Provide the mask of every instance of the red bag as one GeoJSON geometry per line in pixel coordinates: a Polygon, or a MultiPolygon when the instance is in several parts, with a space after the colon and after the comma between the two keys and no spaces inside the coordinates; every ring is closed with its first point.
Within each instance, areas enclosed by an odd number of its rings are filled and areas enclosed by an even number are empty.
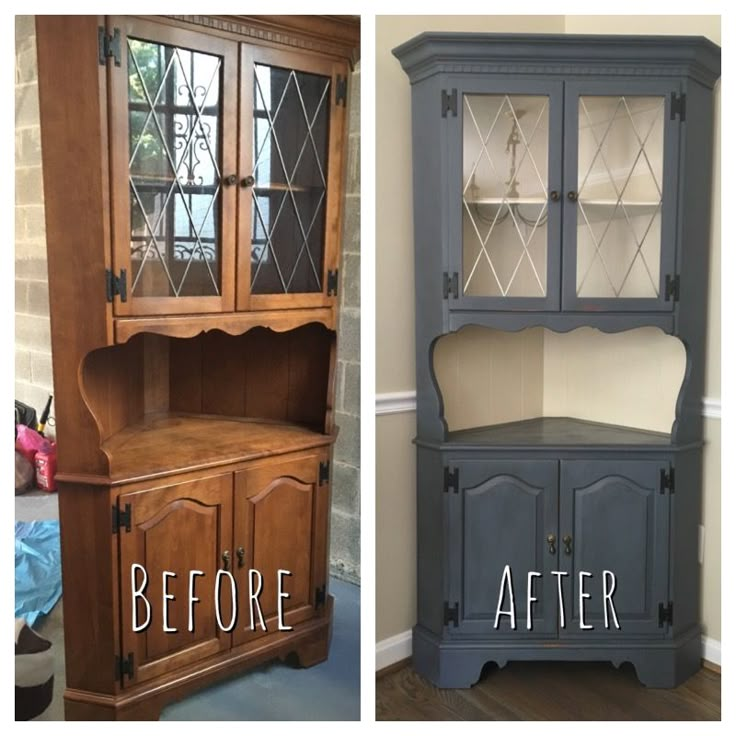
{"type": "Polygon", "coordinates": [[[18,451],[32,464],[34,463],[34,458],[37,451],[50,444],[48,440],[34,430],[19,423],[16,427],[16,432],[15,449],[18,451]]]}

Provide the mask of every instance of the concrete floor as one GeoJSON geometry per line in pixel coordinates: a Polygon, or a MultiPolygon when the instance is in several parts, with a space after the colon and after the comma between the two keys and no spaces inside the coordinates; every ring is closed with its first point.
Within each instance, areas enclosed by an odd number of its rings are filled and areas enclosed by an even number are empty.
{"type": "MultiPolygon", "coordinates": [[[[330,655],[327,661],[308,669],[299,669],[280,663],[267,664],[242,675],[201,691],[186,699],[171,705],[162,712],[161,720],[177,721],[190,720],[360,720],[360,587],[331,577],[330,592],[335,598],[333,633],[330,655]]],[[[63,608],[60,601],[48,616],[37,623],[36,630],[54,644],[55,658],[54,698],[49,708],[35,720],[63,720],[63,691],[65,687],[65,665],[63,639],[63,608]]],[[[25,521],[58,518],[57,494],[31,492],[16,498],[16,520],[25,521]]]]}

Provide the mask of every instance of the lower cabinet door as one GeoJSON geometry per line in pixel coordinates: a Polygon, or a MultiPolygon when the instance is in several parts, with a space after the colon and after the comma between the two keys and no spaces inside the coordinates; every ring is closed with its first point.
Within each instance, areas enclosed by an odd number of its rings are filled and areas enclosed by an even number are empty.
{"type": "Polygon", "coordinates": [[[565,580],[566,626],[560,629],[560,637],[625,636],[631,634],[665,635],[667,629],[659,625],[659,605],[668,603],[668,560],[670,495],[660,491],[660,472],[669,465],[658,461],[563,461],[560,474],[560,569],[568,574],[565,580]],[[584,598],[581,609],[580,572],[591,574],[583,577],[582,592],[591,598],[584,598]],[[612,610],[614,608],[620,629],[616,627],[612,610]],[[584,624],[592,629],[581,629],[581,610],[584,624]],[[604,599],[604,593],[609,594],[610,601],[604,599]],[[606,625],[606,610],[608,614],[608,629],[606,625]]]}
{"type": "Polygon", "coordinates": [[[325,478],[320,484],[320,463],[327,460],[327,453],[319,451],[288,459],[270,459],[235,474],[234,521],[235,575],[240,593],[240,606],[237,626],[233,632],[233,644],[237,645],[279,631],[279,626],[289,627],[311,618],[322,601],[326,586],[329,486],[325,478]]]}
{"type": "MultiPolygon", "coordinates": [[[[232,473],[124,494],[118,497],[118,511],[130,513],[130,531],[122,525],[119,531],[122,651],[122,660],[132,672],[121,676],[123,685],[141,682],[228,649],[231,644],[231,636],[217,625],[214,593],[217,571],[226,565],[223,555],[232,551],[232,473]],[[189,601],[190,573],[193,569],[204,574],[194,577],[194,597],[199,598],[193,605],[192,631],[189,630],[189,601]],[[150,623],[136,632],[132,627],[145,625],[150,606],[150,623]]],[[[226,627],[231,617],[230,590],[224,579],[221,585],[221,618],[226,627]]]]}
{"type": "Polygon", "coordinates": [[[557,607],[556,580],[550,573],[557,568],[558,552],[557,531],[558,461],[487,461],[462,460],[450,463],[449,472],[457,472],[456,492],[447,493],[449,527],[449,600],[446,607],[447,633],[499,636],[552,637],[557,635],[557,607]],[[529,572],[540,574],[532,577],[531,597],[538,599],[531,604],[530,629],[527,625],[529,572]]]}

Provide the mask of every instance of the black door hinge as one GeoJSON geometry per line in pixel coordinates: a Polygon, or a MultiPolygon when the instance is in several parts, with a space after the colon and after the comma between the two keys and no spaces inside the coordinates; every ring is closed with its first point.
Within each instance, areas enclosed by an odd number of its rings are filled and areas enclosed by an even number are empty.
{"type": "Polygon", "coordinates": [[[106,269],[105,280],[106,278],[106,297],[108,302],[112,302],[115,295],[119,295],[122,303],[127,301],[127,273],[126,269],[121,269],[119,276],[115,276],[110,269],[106,269]]]}
{"type": "Polygon", "coordinates": [[[330,473],[330,464],[329,460],[324,462],[320,462],[319,467],[319,479],[318,483],[320,487],[321,486],[329,483],[330,473]]]}
{"type": "Polygon", "coordinates": [[[673,494],[675,490],[675,469],[670,465],[668,469],[664,468],[660,469],[660,493],[663,494],[668,490],[673,494]]]}
{"type": "Polygon", "coordinates": [[[443,621],[446,626],[451,623],[457,628],[459,624],[459,606],[458,602],[455,602],[452,608],[446,600],[444,603],[444,612],[443,621]]]}
{"type": "Polygon", "coordinates": [[[441,108],[442,118],[447,117],[449,113],[456,117],[457,115],[457,89],[453,89],[449,92],[446,90],[442,90],[441,95],[441,108]]]}
{"type": "Polygon", "coordinates": [[[443,275],[443,297],[448,300],[450,293],[456,300],[458,297],[458,276],[457,272],[450,274],[446,272],[443,275]]]}
{"type": "Polygon", "coordinates": [[[680,289],[680,276],[667,274],[665,278],[665,301],[670,301],[670,299],[675,302],[679,301],[680,289]]]}
{"type": "Polygon", "coordinates": [[[345,108],[347,99],[347,76],[337,75],[335,85],[335,106],[342,104],[345,108]]]}
{"type": "Polygon", "coordinates": [[[673,120],[677,117],[679,117],[680,122],[684,122],[686,118],[686,93],[678,94],[674,92],[671,95],[670,119],[673,120]]]}
{"type": "Polygon", "coordinates": [[[122,511],[116,506],[112,506],[112,533],[114,534],[118,533],[120,529],[124,527],[127,533],[131,531],[131,503],[126,503],[122,511]]]}
{"type": "Polygon", "coordinates": [[[98,42],[99,64],[104,66],[109,58],[113,58],[115,65],[119,67],[121,64],[120,37],[120,32],[119,28],[115,28],[111,36],[106,34],[104,27],[98,26],[98,42]]]}
{"type": "Polygon", "coordinates": [[[315,607],[319,607],[325,604],[326,598],[326,589],[325,584],[321,586],[316,588],[315,591],[315,607]]]}
{"type": "Polygon", "coordinates": [[[128,680],[132,680],[134,675],[134,656],[132,652],[130,652],[125,659],[118,656],[115,657],[115,668],[116,676],[119,680],[122,685],[126,674],[128,676],[128,680]]]}
{"type": "Polygon", "coordinates": [[[669,601],[667,605],[660,602],[658,612],[658,626],[663,629],[665,622],[671,626],[673,623],[673,602],[669,601]]]}
{"type": "Polygon", "coordinates": [[[454,493],[459,493],[459,468],[450,469],[447,465],[444,468],[444,492],[449,492],[451,487],[454,493]]]}
{"type": "Polygon", "coordinates": [[[338,279],[339,269],[333,270],[328,270],[327,279],[327,296],[337,296],[338,290],[338,279]]]}

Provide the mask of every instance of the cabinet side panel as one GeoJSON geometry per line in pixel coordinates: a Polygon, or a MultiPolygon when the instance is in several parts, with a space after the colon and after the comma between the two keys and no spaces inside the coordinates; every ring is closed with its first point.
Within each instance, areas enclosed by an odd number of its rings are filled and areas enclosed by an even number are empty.
{"type": "Polygon", "coordinates": [[[678,454],[675,459],[675,493],[671,495],[670,548],[671,559],[670,566],[670,600],[674,602],[672,631],[675,636],[700,623],[701,569],[698,552],[698,527],[701,522],[702,508],[701,500],[702,472],[702,448],[678,454]]]}
{"type": "Polygon", "coordinates": [[[130,424],[141,421],[144,413],[144,360],[146,355],[141,334],[123,345],[117,345],[97,350],[88,355],[84,361],[81,379],[89,409],[96,418],[99,426],[100,437],[104,440],[130,424]]]}
{"type": "Polygon", "coordinates": [[[63,472],[107,473],[107,460],[100,450],[97,428],[82,399],[78,382],[79,363],[89,351],[110,343],[109,307],[106,301],[105,269],[109,264],[109,229],[106,184],[107,139],[105,113],[101,105],[104,88],[104,69],[98,62],[98,18],[93,16],[38,16],[37,33],[40,108],[51,321],[59,468],[63,472]]]}
{"type": "Polygon", "coordinates": [[[447,269],[447,237],[446,215],[448,198],[446,194],[447,187],[454,187],[456,183],[447,181],[445,119],[441,115],[441,85],[436,76],[412,87],[412,123],[415,269],[417,433],[424,439],[443,439],[445,431],[441,401],[434,377],[432,356],[433,340],[444,332],[443,272],[447,269]]]}
{"type": "Polygon", "coordinates": [[[443,625],[442,619],[444,597],[446,520],[444,511],[445,497],[442,488],[443,469],[441,453],[418,447],[417,452],[417,623],[436,634],[441,634],[443,625]]]}
{"type": "Polygon", "coordinates": [[[107,488],[93,486],[59,483],[59,514],[60,518],[64,620],[64,645],[66,652],[66,687],[100,693],[114,693],[116,689],[115,670],[115,656],[119,654],[118,589],[118,567],[117,536],[112,533],[111,520],[112,502],[107,488]]]}
{"type": "Polygon", "coordinates": [[[684,443],[702,439],[703,433],[702,400],[705,386],[705,361],[709,279],[709,248],[710,240],[713,128],[713,92],[693,81],[688,81],[686,89],[686,122],[682,123],[684,128],[680,156],[680,234],[678,272],[680,276],[680,300],[677,306],[676,332],[687,346],[688,360],[685,381],[678,401],[674,440],[684,443]]]}

